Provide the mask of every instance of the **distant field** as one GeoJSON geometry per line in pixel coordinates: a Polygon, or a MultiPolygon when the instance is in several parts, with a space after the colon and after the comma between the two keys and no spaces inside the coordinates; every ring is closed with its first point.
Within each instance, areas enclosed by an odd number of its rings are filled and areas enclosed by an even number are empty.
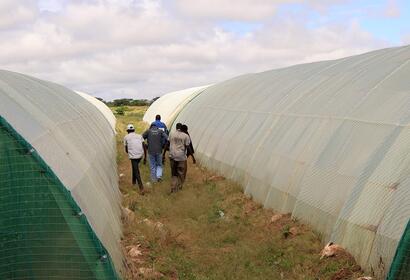
{"type": "MultiPolygon", "coordinates": [[[[122,145],[126,124],[133,123],[140,134],[146,127],[141,120],[147,107],[129,107],[125,114],[117,116],[118,169],[120,174],[120,187],[123,194],[123,206],[131,210],[124,222],[124,236],[123,243],[128,265],[127,279],[240,279],[355,279],[363,274],[352,258],[347,255],[321,260],[319,254],[322,248],[320,237],[307,227],[285,216],[271,224],[271,218],[275,213],[262,207],[243,195],[241,187],[230,181],[211,173],[189,161],[189,165],[187,181],[182,191],[169,196],[169,161],[165,166],[165,178],[163,182],[147,187],[149,193],[142,197],[131,185],[130,172],[130,164],[122,145]]],[[[149,173],[148,166],[141,165],[143,182],[149,182],[149,173]]]]}

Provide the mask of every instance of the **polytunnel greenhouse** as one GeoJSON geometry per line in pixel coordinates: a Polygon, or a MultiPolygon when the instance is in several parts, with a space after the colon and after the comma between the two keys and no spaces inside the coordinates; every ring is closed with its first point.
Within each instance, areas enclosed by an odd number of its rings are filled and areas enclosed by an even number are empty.
{"type": "Polygon", "coordinates": [[[178,96],[174,101],[171,94],[157,100],[152,106],[158,112],[172,111],[177,117],[173,123],[181,122],[187,124],[201,164],[242,184],[246,193],[265,206],[282,213],[291,213],[293,217],[310,225],[323,236],[323,242],[332,241],[345,247],[365,270],[374,274],[377,278],[400,279],[410,279],[410,146],[410,46],[380,50],[342,59],[305,64],[254,74],[245,75],[211,86],[192,96],[189,103],[178,104],[178,96]]]}
{"type": "Polygon", "coordinates": [[[120,204],[115,156],[115,120],[108,108],[97,100],[80,93],[76,93],[59,85],[8,71],[0,71],[0,279],[117,279],[122,269],[123,256],[119,244],[121,235],[120,204]]]}
{"type": "Polygon", "coordinates": [[[143,121],[150,123],[154,121],[157,114],[161,115],[162,119],[161,120],[169,127],[170,127],[180,111],[188,103],[205,89],[209,86],[201,86],[178,91],[169,93],[164,95],[153,103],[148,109],[144,115],[143,121]]]}

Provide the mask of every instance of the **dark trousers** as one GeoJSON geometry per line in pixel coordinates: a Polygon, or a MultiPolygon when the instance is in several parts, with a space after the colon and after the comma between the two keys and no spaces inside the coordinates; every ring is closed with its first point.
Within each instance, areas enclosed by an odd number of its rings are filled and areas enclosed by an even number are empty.
{"type": "Polygon", "coordinates": [[[187,161],[176,161],[172,159],[170,159],[171,173],[172,176],[171,181],[171,191],[177,191],[181,189],[185,180],[185,176],[186,172],[185,173],[186,165],[187,161]]]}
{"type": "Polygon", "coordinates": [[[142,191],[143,188],[143,185],[140,174],[139,168],[139,164],[141,160],[141,158],[138,159],[131,159],[132,171],[132,184],[135,185],[137,181],[139,186],[139,187],[142,191]]]}

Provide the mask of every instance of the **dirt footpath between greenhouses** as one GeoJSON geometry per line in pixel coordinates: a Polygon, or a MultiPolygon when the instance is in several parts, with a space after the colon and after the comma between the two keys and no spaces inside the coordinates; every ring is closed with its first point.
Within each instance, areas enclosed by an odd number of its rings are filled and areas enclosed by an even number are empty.
{"type": "Polygon", "coordinates": [[[321,257],[320,253],[323,248],[319,235],[313,232],[309,227],[291,219],[290,215],[280,215],[257,204],[243,194],[240,186],[197,165],[189,159],[187,180],[182,191],[169,195],[170,187],[170,173],[169,160],[164,166],[164,181],[148,185],[149,177],[149,167],[141,164],[141,173],[147,192],[143,197],[139,194],[137,188],[131,185],[130,163],[124,151],[122,140],[125,134],[125,124],[133,123],[138,133],[142,133],[146,126],[141,119],[147,107],[128,107],[123,115],[117,116],[118,171],[120,175],[120,186],[123,197],[124,217],[124,236],[122,242],[127,261],[126,279],[330,279],[334,280],[353,279],[363,276],[363,272],[350,255],[344,252],[332,257],[321,257]]]}

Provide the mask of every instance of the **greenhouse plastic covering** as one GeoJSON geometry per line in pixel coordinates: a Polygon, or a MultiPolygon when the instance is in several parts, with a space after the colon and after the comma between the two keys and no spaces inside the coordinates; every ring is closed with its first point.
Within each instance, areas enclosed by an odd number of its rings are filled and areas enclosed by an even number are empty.
{"type": "Polygon", "coordinates": [[[174,92],[169,93],[164,95],[158,99],[149,107],[147,111],[144,115],[143,120],[148,123],[155,121],[155,117],[157,114],[161,115],[161,120],[169,127],[177,116],[177,115],[186,104],[188,103],[205,89],[209,86],[202,86],[200,87],[196,87],[174,92]]]}
{"type": "Polygon", "coordinates": [[[116,128],[116,119],[111,110],[102,102],[96,98],[92,96],[85,93],[78,91],[74,91],[78,94],[83,97],[91,103],[100,110],[100,111],[104,116],[105,118],[109,123],[114,132],[116,128]]]}
{"type": "MultiPolygon", "coordinates": [[[[242,184],[246,193],[265,206],[283,213],[289,213],[311,226],[322,234],[324,242],[333,241],[346,248],[363,268],[381,278],[387,275],[393,259],[398,269],[406,266],[406,258],[394,257],[410,215],[410,46],[385,49],[342,59],[305,64],[261,73],[244,75],[209,87],[183,107],[175,122],[187,123],[197,156],[202,164],[242,184]]],[[[395,279],[410,279],[398,275],[395,279]]],[[[410,252],[407,244],[407,257],[410,252]]],[[[168,106],[165,101],[162,106],[168,106]]]]}
{"type": "Polygon", "coordinates": [[[116,166],[115,133],[109,121],[96,106],[80,95],[59,85],[8,71],[0,71],[0,256],[0,279],[116,279],[122,267],[122,254],[119,244],[121,235],[120,204],[116,166]]]}

